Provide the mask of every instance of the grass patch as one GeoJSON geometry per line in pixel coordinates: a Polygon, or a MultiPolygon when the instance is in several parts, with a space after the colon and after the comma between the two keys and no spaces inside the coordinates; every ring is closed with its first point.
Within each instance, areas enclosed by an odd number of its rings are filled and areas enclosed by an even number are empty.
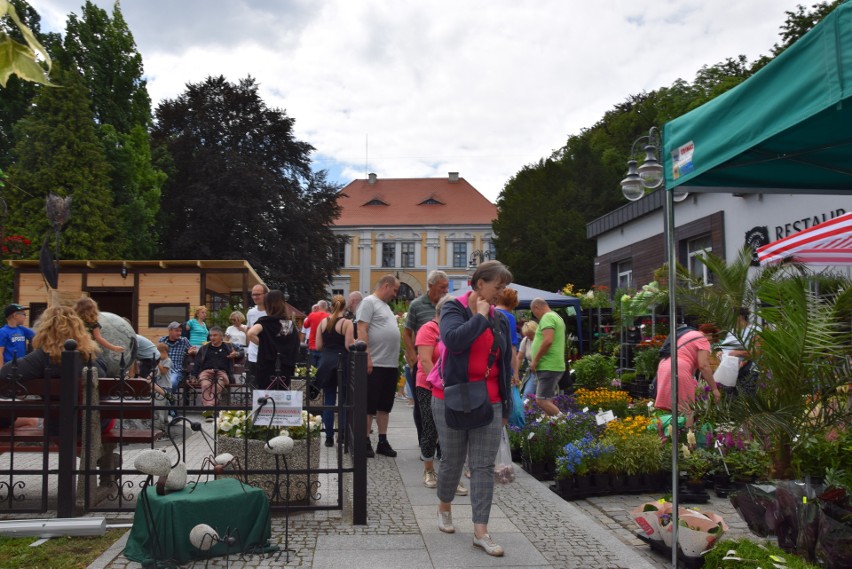
{"type": "Polygon", "coordinates": [[[0,569],[17,569],[21,568],[44,569],[84,569],[105,551],[125,533],[128,529],[110,529],[103,536],[91,537],[55,537],[36,547],[29,546],[39,538],[30,537],[20,538],[0,537],[0,569]]]}
{"type": "Polygon", "coordinates": [[[783,558],[788,569],[820,569],[817,565],[811,564],[792,553],[785,552],[775,545],[769,544],[759,544],[746,538],[739,540],[724,540],[716,544],[711,551],[705,555],[704,569],[753,569],[759,567],[773,567],[773,562],[769,555],[779,556],[783,558]],[[736,556],[744,561],[721,561],[729,550],[736,550],[736,556]]]}

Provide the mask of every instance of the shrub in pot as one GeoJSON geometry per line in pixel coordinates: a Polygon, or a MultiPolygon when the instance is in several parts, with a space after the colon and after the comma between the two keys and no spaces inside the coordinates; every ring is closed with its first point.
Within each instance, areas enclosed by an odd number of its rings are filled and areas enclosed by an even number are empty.
{"type": "Polygon", "coordinates": [[[603,354],[595,353],[583,357],[573,362],[572,367],[574,371],[576,385],[592,389],[609,386],[612,379],[616,377],[616,359],[612,356],[604,356],[603,354]]]}

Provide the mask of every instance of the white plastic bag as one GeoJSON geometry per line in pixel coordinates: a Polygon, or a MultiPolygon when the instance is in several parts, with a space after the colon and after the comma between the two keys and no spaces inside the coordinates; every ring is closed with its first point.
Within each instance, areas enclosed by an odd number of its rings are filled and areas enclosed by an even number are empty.
{"type": "Polygon", "coordinates": [[[737,357],[728,355],[723,355],[722,359],[714,374],[714,380],[719,384],[729,387],[733,387],[736,385],[739,368],[739,360],[737,357]]]}
{"type": "Polygon", "coordinates": [[[512,482],[515,478],[514,465],[512,461],[510,445],[505,425],[502,430],[501,440],[495,462],[495,482],[503,484],[512,482]]]}

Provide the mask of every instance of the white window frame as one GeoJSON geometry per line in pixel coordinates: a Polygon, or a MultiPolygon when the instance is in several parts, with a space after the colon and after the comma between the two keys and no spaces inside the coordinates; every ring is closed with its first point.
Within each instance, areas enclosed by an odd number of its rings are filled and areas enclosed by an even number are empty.
{"type": "Polygon", "coordinates": [[[712,252],[712,237],[708,234],[707,234],[687,240],[687,264],[690,274],[701,279],[704,286],[712,286],[711,273],[707,267],[696,258],[712,252]],[[699,249],[694,249],[694,245],[700,241],[706,241],[709,246],[699,249]],[[701,273],[697,274],[693,272],[693,263],[695,263],[695,268],[700,268],[701,273]]]}
{"type": "Polygon", "coordinates": [[[632,289],[634,286],[632,259],[626,259],[616,263],[616,290],[623,289],[632,289]],[[627,284],[622,286],[622,277],[626,277],[627,284]],[[627,265],[627,270],[623,269],[625,265],[627,265]]]}

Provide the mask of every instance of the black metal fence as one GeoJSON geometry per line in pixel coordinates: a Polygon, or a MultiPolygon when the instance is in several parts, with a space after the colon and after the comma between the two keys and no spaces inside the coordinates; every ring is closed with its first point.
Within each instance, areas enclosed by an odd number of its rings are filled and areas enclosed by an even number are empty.
{"type": "MultiPolygon", "coordinates": [[[[242,411],[250,415],[253,404],[250,388],[236,383],[215,398],[215,404],[204,408],[185,384],[169,404],[143,378],[100,378],[88,367],[81,370],[80,354],[67,343],[59,378],[22,379],[14,368],[0,383],[0,515],[56,512],[57,517],[70,517],[88,512],[133,512],[145,475],[134,469],[134,458],[144,449],[165,449],[173,460],[178,452],[186,463],[189,483],[201,483],[216,476],[213,471],[221,451],[220,417],[227,411],[242,411]],[[157,426],[154,419],[170,413],[187,421],[166,417],[168,434],[157,426]],[[205,425],[204,411],[214,414],[213,425],[205,425]]],[[[304,390],[303,409],[314,416],[330,410],[335,415],[337,436],[333,449],[322,449],[319,443],[324,433],[308,429],[304,447],[305,463],[287,468],[280,461],[255,467],[248,444],[243,445],[244,452],[228,451],[238,458],[217,475],[237,476],[265,489],[273,511],[321,510],[342,509],[349,495],[354,524],[366,524],[366,355],[363,342],[339,360],[336,404],[324,406],[322,400],[310,399],[311,373],[294,378],[291,388],[304,390]],[[289,499],[293,479],[301,488],[300,499],[289,499]],[[325,464],[320,466],[319,453],[325,453],[325,464]]]]}

